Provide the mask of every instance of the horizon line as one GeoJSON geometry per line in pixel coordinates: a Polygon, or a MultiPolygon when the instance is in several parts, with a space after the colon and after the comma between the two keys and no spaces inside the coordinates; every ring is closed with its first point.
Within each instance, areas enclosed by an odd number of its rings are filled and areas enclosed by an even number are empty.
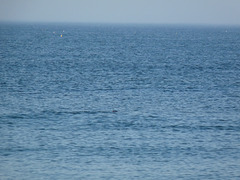
{"type": "Polygon", "coordinates": [[[4,20],[0,20],[0,24],[79,24],[98,25],[157,25],[172,26],[176,25],[183,26],[232,26],[236,27],[240,26],[240,24],[226,23],[194,23],[186,22],[188,23],[178,22],[103,22],[105,21],[100,22],[96,22],[90,21],[91,22],[79,21],[20,21],[4,20]]]}

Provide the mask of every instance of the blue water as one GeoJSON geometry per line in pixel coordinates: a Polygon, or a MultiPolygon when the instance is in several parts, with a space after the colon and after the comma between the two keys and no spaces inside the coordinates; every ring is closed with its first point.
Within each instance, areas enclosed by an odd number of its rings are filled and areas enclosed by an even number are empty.
{"type": "Polygon", "coordinates": [[[139,179],[240,179],[240,27],[140,25],[60,24],[0,24],[0,179],[139,179]]]}

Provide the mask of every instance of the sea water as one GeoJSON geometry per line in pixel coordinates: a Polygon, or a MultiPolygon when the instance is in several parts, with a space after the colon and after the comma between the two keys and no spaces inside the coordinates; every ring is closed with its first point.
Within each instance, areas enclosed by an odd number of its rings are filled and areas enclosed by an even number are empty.
{"type": "Polygon", "coordinates": [[[131,179],[240,179],[240,27],[151,25],[75,24],[0,24],[0,179],[131,179]]]}

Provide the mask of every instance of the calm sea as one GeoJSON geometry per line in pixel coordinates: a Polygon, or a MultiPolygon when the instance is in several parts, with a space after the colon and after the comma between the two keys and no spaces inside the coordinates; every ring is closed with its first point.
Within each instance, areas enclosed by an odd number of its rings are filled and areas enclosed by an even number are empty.
{"type": "Polygon", "coordinates": [[[55,179],[59,180],[72,179],[145,179],[240,179],[240,27],[139,25],[57,24],[0,24],[0,179],[55,179]]]}

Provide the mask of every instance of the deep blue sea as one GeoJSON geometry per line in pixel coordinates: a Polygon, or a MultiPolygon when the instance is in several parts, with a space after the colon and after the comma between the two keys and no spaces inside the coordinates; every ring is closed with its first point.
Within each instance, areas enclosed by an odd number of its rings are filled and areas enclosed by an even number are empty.
{"type": "Polygon", "coordinates": [[[0,24],[0,179],[36,180],[95,179],[143,180],[172,179],[240,179],[240,27],[228,26],[134,25],[94,24],[6,24],[0,24]]]}

